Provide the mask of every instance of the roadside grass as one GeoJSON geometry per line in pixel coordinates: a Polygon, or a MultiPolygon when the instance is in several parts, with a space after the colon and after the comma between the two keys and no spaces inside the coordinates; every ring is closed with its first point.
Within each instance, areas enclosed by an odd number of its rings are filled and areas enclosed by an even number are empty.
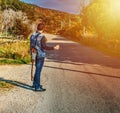
{"type": "Polygon", "coordinates": [[[30,62],[29,46],[29,42],[27,41],[17,41],[19,42],[11,43],[7,43],[3,45],[0,46],[0,64],[26,64],[30,62]]]}
{"type": "Polygon", "coordinates": [[[29,58],[23,59],[17,59],[19,60],[14,59],[5,58],[1,59],[0,60],[0,65],[9,64],[27,64],[31,61],[30,60],[29,58]]]}

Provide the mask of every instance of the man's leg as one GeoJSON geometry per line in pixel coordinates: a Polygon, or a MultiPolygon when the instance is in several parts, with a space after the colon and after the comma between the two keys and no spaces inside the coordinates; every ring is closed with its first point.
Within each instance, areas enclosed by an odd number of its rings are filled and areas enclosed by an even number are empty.
{"type": "Polygon", "coordinates": [[[44,62],[44,58],[39,58],[41,59],[36,59],[36,69],[34,79],[35,90],[39,89],[40,87],[40,78],[42,69],[44,62]]]}

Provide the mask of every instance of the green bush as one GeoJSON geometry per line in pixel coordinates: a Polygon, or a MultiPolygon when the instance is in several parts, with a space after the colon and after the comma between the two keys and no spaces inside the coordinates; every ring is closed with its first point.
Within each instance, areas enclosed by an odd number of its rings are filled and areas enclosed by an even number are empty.
{"type": "Polygon", "coordinates": [[[29,42],[27,41],[18,41],[20,42],[12,43],[8,43],[2,46],[0,46],[0,55],[1,53],[0,57],[3,59],[0,60],[1,64],[7,63],[8,64],[12,64],[16,63],[20,64],[18,63],[23,64],[25,64],[29,62],[30,62],[30,55],[28,51],[29,51],[29,42]]]}

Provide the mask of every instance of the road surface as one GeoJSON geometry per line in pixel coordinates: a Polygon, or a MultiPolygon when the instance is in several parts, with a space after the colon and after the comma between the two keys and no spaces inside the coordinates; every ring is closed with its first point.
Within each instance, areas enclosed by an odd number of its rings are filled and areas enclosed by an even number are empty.
{"type": "Polygon", "coordinates": [[[5,81],[16,86],[11,90],[7,92],[0,93],[0,113],[120,113],[120,59],[113,58],[109,56],[103,54],[91,48],[83,46],[77,43],[70,41],[66,40],[63,38],[55,35],[51,35],[47,34],[50,40],[48,40],[48,45],[60,44],[61,47],[59,51],[48,51],[46,59],[42,73],[41,81],[43,86],[47,89],[46,92],[34,92],[30,87],[32,83],[30,80],[30,71],[31,65],[15,65],[9,66],[11,65],[0,66],[0,80],[5,81]]]}

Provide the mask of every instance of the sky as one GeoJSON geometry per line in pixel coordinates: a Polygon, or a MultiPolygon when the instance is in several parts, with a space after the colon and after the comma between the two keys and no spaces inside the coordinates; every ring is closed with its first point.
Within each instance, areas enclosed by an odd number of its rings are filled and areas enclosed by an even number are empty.
{"type": "MultiPolygon", "coordinates": [[[[44,8],[48,8],[57,10],[70,13],[75,14],[81,13],[80,12],[79,10],[80,6],[80,1],[82,0],[20,0],[27,3],[35,4],[36,5],[44,8]]],[[[86,0],[86,5],[88,2],[88,0],[86,0]]]]}

